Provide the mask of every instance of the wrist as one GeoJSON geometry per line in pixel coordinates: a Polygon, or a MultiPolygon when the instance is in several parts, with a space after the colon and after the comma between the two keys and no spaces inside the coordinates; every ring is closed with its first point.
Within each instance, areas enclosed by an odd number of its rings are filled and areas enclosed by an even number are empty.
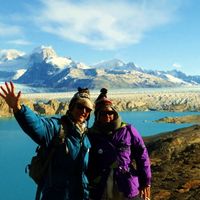
{"type": "Polygon", "coordinates": [[[147,187],[151,187],[150,183],[148,186],[147,184],[147,187]]]}
{"type": "Polygon", "coordinates": [[[13,108],[13,112],[16,113],[20,110],[21,110],[21,105],[19,104],[17,104],[16,107],[13,108]]]}

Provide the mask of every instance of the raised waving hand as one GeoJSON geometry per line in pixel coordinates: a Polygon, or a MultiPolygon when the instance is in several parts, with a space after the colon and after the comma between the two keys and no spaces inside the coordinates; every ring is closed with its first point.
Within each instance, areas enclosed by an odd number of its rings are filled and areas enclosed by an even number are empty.
{"type": "Polygon", "coordinates": [[[21,91],[18,92],[16,96],[15,91],[15,90],[13,82],[5,82],[4,88],[3,86],[0,86],[0,96],[3,98],[10,108],[12,108],[14,112],[15,112],[21,109],[20,100],[21,95],[21,91]]]}

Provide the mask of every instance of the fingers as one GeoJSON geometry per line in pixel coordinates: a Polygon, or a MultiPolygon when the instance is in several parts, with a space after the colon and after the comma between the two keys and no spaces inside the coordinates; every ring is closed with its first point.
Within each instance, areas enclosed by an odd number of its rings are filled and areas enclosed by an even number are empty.
{"type": "Polygon", "coordinates": [[[19,91],[17,97],[19,99],[21,95],[21,91],[19,91]]]}
{"type": "Polygon", "coordinates": [[[145,199],[146,200],[150,200],[150,186],[148,186],[146,187],[140,191],[141,197],[145,199]]]}
{"type": "Polygon", "coordinates": [[[11,91],[13,94],[14,92],[14,85],[12,81],[10,81],[11,91]]]}
{"type": "Polygon", "coordinates": [[[7,82],[5,82],[6,88],[7,88],[7,92],[10,93],[10,89],[7,82]]]}
{"type": "Polygon", "coordinates": [[[144,190],[144,196],[146,200],[150,200],[150,187],[146,187],[144,190]]]}
{"type": "MultiPolygon", "coordinates": [[[[5,87],[1,86],[0,87],[0,88],[2,92],[0,94],[1,97],[5,99],[8,95],[11,96],[9,95],[14,96],[15,96],[14,92],[15,88],[13,83],[14,82],[10,81],[10,86],[6,81],[5,83],[5,87]]],[[[19,99],[21,95],[21,91],[19,92],[18,93],[17,98],[19,99]]]]}
{"type": "Polygon", "coordinates": [[[5,96],[4,95],[0,93],[0,95],[4,100],[5,98],[5,96]]]}
{"type": "Polygon", "coordinates": [[[148,197],[147,192],[148,194],[147,189],[146,187],[144,190],[144,196],[145,198],[148,197]]]}
{"type": "Polygon", "coordinates": [[[140,190],[140,196],[142,199],[144,194],[143,190],[140,190]]]}
{"type": "Polygon", "coordinates": [[[14,88],[15,90],[14,85],[12,81],[10,81],[10,87],[9,85],[6,81],[5,84],[6,88],[5,90],[3,86],[0,86],[1,89],[5,95],[5,96],[10,93],[14,94],[14,88]]]}
{"type": "Polygon", "coordinates": [[[1,86],[1,89],[6,97],[7,93],[8,94],[6,90],[1,86]]]}
{"type": "Polygon", "coordinates": [[[150,199],[151,194],[151,190],[150,186],[148,187],[147,188],[147,195],[150,199]]]}
{"type": "Polygon", "coordinates": [[[1,89],[5,95],[6,95],[11,92],[9,86],[7,82],[5,82],[6,90],[1,86],[1,89]],[[7,91],[6,91],[7,90],[7,91]]]}

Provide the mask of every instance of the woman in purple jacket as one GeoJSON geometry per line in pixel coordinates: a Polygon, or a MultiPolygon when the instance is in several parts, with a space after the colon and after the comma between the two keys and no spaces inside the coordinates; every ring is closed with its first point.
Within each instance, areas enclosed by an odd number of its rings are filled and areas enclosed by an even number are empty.
{"type": "Polygon", "coordinates": [[[122,122],[117,112],[113,107],[112,102],[107,97],[107,89],[102,88],[100,94],[95,102],[95,118],[94,123],[89,132],[89,137],[92,147],[90,151],[89,169],[88,171],[90,182],[90,195],[91,200],[143,200],[141,199],[150,200],[150,192],[151,176],[150,161],[146,147],[142,138],[136,129],[131,125],[122,122]]]}

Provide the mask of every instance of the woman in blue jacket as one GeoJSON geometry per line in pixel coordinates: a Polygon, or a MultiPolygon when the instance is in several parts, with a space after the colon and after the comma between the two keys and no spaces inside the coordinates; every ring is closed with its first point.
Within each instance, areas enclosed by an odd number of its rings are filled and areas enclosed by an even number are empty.
{"type": "MultiPolygon", "coordinates": [[[[83,89],[79,88],[77,93],[74,95],[69,104],[69,108],[64,117],[63,117],[67,132],[63,142],[57,147],[54,153],[51,164],[51,174],[45,175],[44,182],[42,189],[42,200],[87,200],[89,195],[88,188],[88,181],[85,174],[88,163],[88,154],[90,146],[90,143],[86,134],[87,130],[87,123],[91,112],[93,108],[88,89],[83,89]]],[[[20,104],[21,91],[16,96],[13,82],[8,83],[6,82],[4,87],[1,86],[0,96],[5,100],[9,107],[13,109],[14,115],[19,124],[25,133],[31,137],[33,141],[40,145],[45,145],[47,148],[51,143],[52,139],[60,134],[61,128],[61,117],[50,117],[50,118],[39,116],[26,106],[20,104]]]]}

